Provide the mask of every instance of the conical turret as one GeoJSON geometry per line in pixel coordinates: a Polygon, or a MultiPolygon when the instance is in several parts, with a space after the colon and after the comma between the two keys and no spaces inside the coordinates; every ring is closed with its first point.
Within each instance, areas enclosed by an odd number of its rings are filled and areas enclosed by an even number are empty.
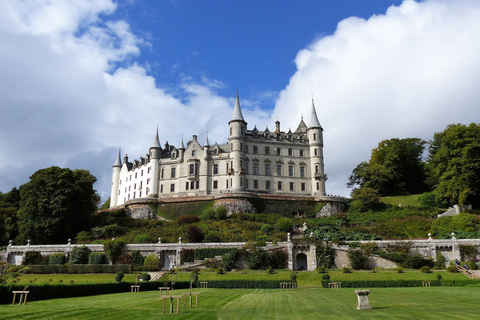
{"type": "Polygon", "coordinates": [[[244,120],[240,105],[238,92],[237,90],[236,100],[232,117],[229,123],[233,121],[241,121],[245,122],[245,120],[244,120]]]}
{"type": "Polygon", "coordinates": [[[122,167],[121,155],[121,151],[119,147],[119,150],[117,158],[113,166],[114,167],[122,167]]]}
{"type": "Polygon", "coordinates": [[[308,129],[315,128],[320,128],[322,131],[323,129],[320,124],[318,119],[315,107],[313,97],[312,100],[311,117],[308,129]]]}

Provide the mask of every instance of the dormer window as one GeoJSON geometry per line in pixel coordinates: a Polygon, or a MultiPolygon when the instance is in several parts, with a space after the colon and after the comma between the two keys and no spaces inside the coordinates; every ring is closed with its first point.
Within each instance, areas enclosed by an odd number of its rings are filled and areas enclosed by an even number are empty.
{"type": "Polygon", "coordinates": [[[192,150],[192,157],[195,157],[195,150],[192,150]]]}

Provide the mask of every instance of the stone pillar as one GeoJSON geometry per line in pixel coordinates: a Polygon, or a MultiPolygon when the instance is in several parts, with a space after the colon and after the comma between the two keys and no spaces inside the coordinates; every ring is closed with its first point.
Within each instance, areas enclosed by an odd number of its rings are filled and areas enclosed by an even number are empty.
{"type": "Polygon", "coordinates": [[[310,245],[310,250],[311,262],[309,271],[313,271],[316,270],[317,266],[316,248],[317,247],[313,244],[310,245]]]}
{"type": "Polygon", "coordinates": [[[369,300],[368,295],[370,294],[370,290],[355,290],[356,295],[357,293],[358,300],[358,304],[357,309],[359,310],[372,309],[372,308],[369,303],[369,300]]]}
{"type": "Polygon", "coordinates": [[[293,244],[291,241],[291,235],[289,232],[287,235],[287,242],[288,260],[288,266],[289,270],[293,271],[294,270],[293,267],[293,244]]]}

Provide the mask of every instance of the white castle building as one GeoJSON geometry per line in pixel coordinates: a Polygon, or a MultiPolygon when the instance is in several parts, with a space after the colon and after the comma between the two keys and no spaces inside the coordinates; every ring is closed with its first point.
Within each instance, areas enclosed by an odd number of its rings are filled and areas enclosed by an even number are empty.
{"type": "Polygon", "coordinates": [[[319,200],[326,195],[323,150],[323,129],[318,120],[313,100],[309,125],[304,124],[303,117],[295,131],[282,132],[280,128],[280,122],[276,121],[276,130],[272,132],[267,128],[261,132],[255,127],[251,130],[247,130],[247,123],[244,119],[237,94],[233,115],[229,123],[229,138],[227,144],[209,146],[208,137],[203,147],[197,140],[197,135],[184,146],[183,137],[179,149],[166,143],[163,149],[159,141],[158,130],[153,143],[145,157],[129,162],[127,154],[122,161],[120,153],[113,167],[113,173],[110,208],[126,204],[135,199],[162,199],[176,197],[212,196],[230,194],[273,194],[287,197],[312,197],[319,200]]]}

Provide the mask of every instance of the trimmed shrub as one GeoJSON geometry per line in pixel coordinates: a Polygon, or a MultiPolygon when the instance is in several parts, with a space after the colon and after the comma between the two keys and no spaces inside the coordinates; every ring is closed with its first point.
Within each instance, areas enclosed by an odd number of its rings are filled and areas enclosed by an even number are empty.
{"type": "Polygon", "coordinates": [[[292,283],[296,283],[297,279],[297,275],[296,274],[292,272],[291,275],[291,281],[292,283]]]}
{"type": "Polygon", "coordinates": [[[195,251],[191,249],[182,249],[181,252],[181,263],[190,262],[194,262],[195,256],[195,251]]]}
{"type": "Polygon", "coordinates": [[[407,256],[407,257],[403,263],[403,266],[406,268],[415,269],[419,269],[424,266],[429,266],[427,267],[431,268],[435,265],[432,259],[426,259],[419,255],[410,255],[412,256],[407,256]]]}
{"type": "Polygon", "coordinates": [[[267,274],[275,274],[275,272],[274,268],[270,267],[267,269],[267,274]]]}
{"type": "Polygon", "coordinates": [[[316,250],[317,260],[319,265],[324,267],[325,268],[330,268],[334,265],[335,261],[335,256],[336,254],[335,249],[328,245],[319,244],[316,246],[316,250]]]}
{"type": "Polygon", "coordinates": [[[126,252],[125,252],[120,255],[121,256],[117,259],[117,263],[120,264],[132,264],[132,258],[130,254],[126,252]]]}
{"type": "Polygon", "coordinates": [[[56,253],[58,254],[53,254],[49,256],[49,264],[52,265],[64,265],[66,262],[66,258],[64,254],[62,253],[56,253]]]}
{"type": "Polygon", "coordinates": [[[202,230],[198,227],[194,225],[190,226],[189,225],[187,232],[187,240],[192,243],[197,243],[202,242],[203,238],[204,240],[204,235],[202,230]]]}
{"type": "Polygon", "coordinates": [[[457,273],[459,272],[455,265],[451,265],[447,267],[447,272],[453,273],[457,273]]]}
{"type": "Polygon", "coordinates": [[[91,252],[89,256],[88,264],[92,265],[106,264],[107,262],[107,258],[105,254],[104,253],[96,252],[91,252]]]}
{"type": "Polygon", "coordinates": [[[400,274],[404,273],[404,271],[402,267],[398,267],[398,269],[397,267],[395,271],[397,271],[395,272],[400,274]]]}
{"type": "Polygon", "coordinates": [[[53,273],[74,274],[97,273],[115,273],[119,271],[123,271],[125,273],[131,273],[132,265],[92,265],[84,264],[74,265],[69,264],[65,265],[33,265],[28,267],[27,273],[32,274],[48,274],[53,273]]]}
{"type": "Polygon", "coordinates": [[[347,267],[343,267],[342,269],[342,273],[348,274],[352,273],[352,270],[351,269],[347,267]]]}
{"type": "Polygon", "coordinates": [[[230,271],[236,267],[236,263],[238,254],[236,250],[229,253],[226,253],[223,257],[220,265],[221,265],[222,269],[223,267],[226,271],[230,271]]]}
{"type": "Polygon", "coordinates": [[[203,219],[208,220],[213,220],[217,217],[216,216],[215,210],[211,209],[207,209],[209,210],[206,210],[203,216],[203,219]]]}
{"type": "Polygon", "coordinates": [[[477,246],[471,245],[459,245],[460,254],[467,260],[475,260],[478,254],[478,250],[477,246]]]}
{"type": "Polygon", "coordinates": [[[437,269],[441,269],[445,268],[445,261],[446,261],[445,257],[441,254],[437,254],[436,258],[435,267],[437,269]]]}
{"type": "Polygon", "coordinates": [[[144,269],[150,271],[157,271],[161,270],[161,262],[159,258],[157,256],[153,255],[150,255],[146,257],[144,263],[144,269]]]}
{"type": "Polygon", "coordinates": [[[131,254],[131,263],[132,263],[134,267],[138,267],[143,266],[145,258],[143,256],[138,250],[133,250],[131,254]]]}
{"type": "Polygon", "coordinates": [[[283,217],[279,219],[276,224],[276,228],[278,231],[287,232],[291,232],[293,228],[293,223],[291,219],[284,217],[283,217]]]}
{"type": "Polygon", "coordinates": [[[268,268],[269,264],[269,259],[268,254],[266,251],[258,249],[253,249],[255,250],[250,251],[248,255],[247,261],[247,265],[249,269],[254,270],[264,270],[268,268]]]}
{"type": "Polygon", "coordinates": [[[151,277],[149,273],[143,273],[140,275],[140,279],[143,281],[150,281],[151,279],[151,277]]]}
{"type": "Polygon", "coordinates": [[[441,281],[443,277],[442,276],[441,274],[436,274],[436,279],[439,281],[441,281]]]}
{"type": "Polygon", "coordinates": [[[221,206],[219,206],[215,211],[215,216],[217,220],[224,220],[227,216],[227,209],[225,207],[221,206]]]}
{"type": "Polygon", "coordinates": [[[320,266],[316,268],[316,271],[321,274],[327,273],[326,272],[326,268],[324,266],[320,266]]]}
{"type": "Polygon", "coordinates": [[[288,259],[288,255],[286,251],[282,249],[271,251],[270,252],[268,256],[268,261],[270,266],[275,269],[283,269],[287,267],[288,259]]]}
{"type": "Polygon", "coordinates": [[[25,251],[25,256],[23,260],[22,265],[38,265],[45,264],[45,259],[41,254],[40,252],[31,251],[27,251],[26,253],[25,251]]]}
{"type": "Polygon", "coordinates": [[[142,234],[143,235],[139,235],[135,236],[134,241],[132,242],[137,243],[151,243],[150,239],[148,235],[142,234]]]}
{"type": "Polygon", "coordinates": [[[120,272],[117,272],[115,279],[116,282],[121,282],[124,276],[124,273],[122,271],[118,271],[120,272]]]}
{"type": "Polygon", "coordinates": [[[368,258],[366,254],[363,250],[354,249],[350,249],[348,252],[348,257],[352,268],[358,270],[367,270],[369,269],[368,264],[368,258]]]}
{"type": "Polygon", "coordinates": [[[84,246],[76,246],[78,247],[74,247],[70,253],[69,258],[69,263],[72,264],[87,264],[91,250],[88,247],[84,246]]]}
{"type": "Polygon", "coordinates": [[[263,224],[261,227],[261,232],[267,235],[271,234],[272,233],[274,229],[271,225],[267,224],[263,224]]]}
{"type": "Polygon", "coordinates": [[[118,259],[122,254],[125,244],[123,241],[119,240],[109,240],[104,242],[104,249],[110,261],[114,264],[116,263],[118,259]]]}
{"type": "Polygon", "coordinates": [[[429,268],[431,267],[425,266],[424,266],[420,268],[420,272],[423,273],[432,273],[431,269],[429,268]]]}
{"type": "Polygon", "coordinates": [[[204,238],[204,242],[220,242],[221,240],[220,234],[218,232],[214,231],[210,231],[206,233],[204,238]]]}
{"type": "Polygon", "coordinates": [[[322,276],[322,280],[326,281],[330,280],[330,275],[328,274],[323,274],[322,276]]]}
{"type": "Polygon", "coordinates": [[[225,273],[225,271],[222,267],[218,267],[216,270],[216,274],[220,274],[220,275],[225,273]]]}

